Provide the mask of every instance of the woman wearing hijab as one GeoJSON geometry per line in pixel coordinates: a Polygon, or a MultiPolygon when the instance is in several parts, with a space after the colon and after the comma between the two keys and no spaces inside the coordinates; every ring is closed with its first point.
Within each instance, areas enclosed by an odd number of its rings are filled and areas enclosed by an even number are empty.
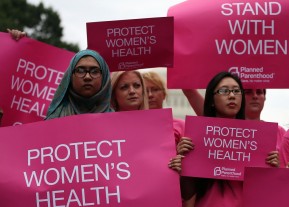
{"type": "Polygon", "coordinates": [[[110,74],[108,66],[103,58],[96,52],[92,50],[83,50],[75,54],[71,61],[67,70],[64,74],[64,76],[56,92],[47,112],[46,120],[66,116],[88,113],[104,113],[113,111],[110,106],[111,90],[110,74]]]}

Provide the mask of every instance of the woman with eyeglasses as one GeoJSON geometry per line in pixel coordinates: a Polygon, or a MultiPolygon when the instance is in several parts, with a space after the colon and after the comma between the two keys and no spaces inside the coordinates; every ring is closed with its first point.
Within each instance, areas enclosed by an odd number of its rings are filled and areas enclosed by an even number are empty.
{"type": "Polygon", "coordinates": [[[83,50],[75,54],[71,61],[69,66],[65,73],[63,78],[55,93],[54,97],[49,107],[46,118],[47,119],[86,113],[101,113],[114,111],[110,108],[111,89],[111,85],[109,67],[103,58],[95,51],[86,49],[88,50],[83,50]]]}
{"type": "MultiPolygon", "coordinates": [[[[165,85],[165,81],[162,79],[158,73],[151,71],[149,72],[142,73],[145,83],[149,101],[149,108],[152,109],[162,109],[163,107],[163,103],[167,96],[167,90],[165,85]]],[[[184,136],[184,130],[185,124],[184,120],[174,118],[173,120],[173,124],[175,140],[176,144],[177,144],[182,136],[184,136]]]]}
{"type": "MultiPolygon", "coordinates": [[[[213,179],[182,177],[181,182],[182,195],[184,199],[184,203],[183,206],[190,207],[196,206],[197,207],[205,207],[209,206],[220,207],[239,207],[243,206],[243,181],[234,181],[213,179]]],[[[207,117],[214,117],[234,119],[245,119],[245,95],[243,92],[243,87],[239,78],[228,72],[221,72],[212,78],[207,87],[205,97],[203,115],[207,117]]],[[[279,160],[277,151],[270,152],[265,160],[267,164],[275,167],[279,167],[279,160]]],[[[186,148],[186,150],[180,150],[181,155],[183,151],[188,152],[193,148],[192,142],[189,138],[185,138],[180,142],[187,141],[185,146],[184,142],[181,148],[186,148]],[[186,146],[190,145],[190,147],[186,146]]]]}
{"type": "MultiPolygon", "coordinates": [[[[266,97],[266,89],[262,88],[253,88],[251,89],[244,89],[245,99],[246,99],[245,114],[245,119],[248,120],[257,120],[262,121],[261,118],[261,114],[265,103],[266,97]]],[[[280,158],[280,167],[285,167],[289,161],[289,155],[287,155],[289,151],[289,147],[287,150],[288,145],[281,143],[286,141],[287,140],[283,141],[283,137],[286,131],[285,130],[282,126],[278,125],[277,138],[276,148],[279,152],[280,158]]],[[[189,90],[183,90],[184,93],[193,109],[197,112],[200,107],[203,106],[203,100],[199,93],[195,90],[187,89],[189,90]]],[[[197,115],[202,115],[202,113],[197,113],[197,115]]]]}
{"type": "Polygon", "coordinates": [[[149,108],[152,109],[159,109],[163,108],[163,103],[166,98],[167,94],[167,90],[166,89],[164,80],[158,75],[158,73],[150,71],[151,72],[148,72],[142,73],[145,83],[149,101],[149,108]]]}

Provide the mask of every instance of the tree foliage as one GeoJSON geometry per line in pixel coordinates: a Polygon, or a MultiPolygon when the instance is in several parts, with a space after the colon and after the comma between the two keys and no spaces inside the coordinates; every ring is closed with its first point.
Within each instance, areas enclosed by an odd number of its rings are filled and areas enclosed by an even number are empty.
{"type": "Polygon", "coordinates": [[[63,35],[63,29],[60,24],[61,24],[61,20],[58,13],[51,8],[52,7],[45,8],[43,4],[41,3],[38,5],[29,4],[26,0],[0,0],[0,31],[7,32],[7,28],[16,29],[27,32],[30,37],[49,44],[75,52],[79,51],[79,46],[76,44],[63,41],[61,39],[63,35]]]}

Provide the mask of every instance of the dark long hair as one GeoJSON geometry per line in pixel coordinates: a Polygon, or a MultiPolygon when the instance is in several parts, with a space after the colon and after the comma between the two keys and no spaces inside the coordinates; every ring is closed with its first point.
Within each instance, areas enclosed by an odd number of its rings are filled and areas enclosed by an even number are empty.
{"type": "MultiPolygon", "coordinates": [[[[207,117],[216,117],[216,109],[214,106],[214,92],[217,86],[224,78],[229,77],[235,80],[238,84],[241,90],[243,91],[243,87],[240,79],[236,76],[228,72],[220,72],[212,78],[208,85],[207,85],[205,97],[203,115],[207,117]]],[[[225,185],[228,185],[231,190],[233,191],[232,187],[228,181],[224,180],[219,180],[202,178],[198,178],[195,182],[196,182],[197,196],[197,200],[198,200],[204,196],[207,190],[208,190],[212,187],[215,182],[217,182],[221,190],[222,195],[223,194],[225,185]]],[[[241,107],[239,111],[236,116],[236,119],[245,119],[245,96],[243,92],[242,94],[242,98],[241,107]]]]}
{"type": "MultiPolygon", "coordinates": [[[[216,108],[212,105],[214,105],[214,93],[215,89],[217,86],[224,78],[229,77],[235,80],[238,84],[241,90],[243,91],[243,87],[240,79],[236,76],[228,72],[221,72],[219,73],[213,77],[207,86],[206,91],[204,103],[203,115],[207,117],[216,117],[216,108]]],[[[236,119],[245,119],[245,96],[243,92],[242,94],[242,98],[241,107],[239,111],[236,116],[236,119]]]]}

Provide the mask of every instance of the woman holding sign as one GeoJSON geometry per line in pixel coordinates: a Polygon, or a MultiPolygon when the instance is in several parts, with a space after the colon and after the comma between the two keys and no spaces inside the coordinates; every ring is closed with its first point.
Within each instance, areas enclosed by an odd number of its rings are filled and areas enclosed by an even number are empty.
{"type": "Polygon", "coordinates": [[[111,90],[110,74],[108,66],[103,58],[96,52],[92,50],[82,50],[73,57],[67,70],[64,75],[51,103],[48,110],[46,119],[51,119],[59,117],[67,116],[86,113],[98,113],[111,112],[113,111],[110,106],[111,90]]]}
{"type": "MultiPolygon", "coordinates": [[[[86,49],[88,50],[83,50],[75,54],[70,63],[54,95],[54,97],[50,105],[45,119],[49,119],[72,115],[87,113],[97,113],[110,112],[114,110],[110,107],[111,89],[110,72],[107,63],[100,54],[92,50],[86,49]]],[[[26,33],[15,29],[7,29],[13,39],[18,40],[27,35],[26,33]]]]}
{"type": "MultiPolygon", "coordinates": [[[[266,89],[262,88],[255,88],[253,89],[244,89],[245,99],[246,99],[245,114],[245,119],[248,120],[257,120],[262,121],[261,118],[261,114],[265,103],[266,97],[266,89]]],[[[200,108],[204,104],[201,96],[198,92],[197,90],[191,89],[184,89],[183,91],[193,109],[196,111],[196,109],[200,108]]],[[[284,157],[283,152],[280,151],[280,147],[282,142],[283,137],[286,131],[285,130],[282,126],[278,125],[276,150],[277,149],[278,150],[281,157],[280,158],[284,157]]],[[[284,163],[282,158],[279,166],[284,167],[284,163]]],[[[197,113],[197,115],[202,115],[202,113],[200,114],[197,113]]]]}
{"type": "MultiPolygon", "coordinates": [[[[149,108],[152,109],[162,109],[163,107],[163,103],[167,96],[167,92],[166,85],[164,81],[160,76],[158,73],[151,71],[150,72],[146,72],[142,74],[142,75],[144,79],[147,93],[149,102],[149,108]]],[[[184,132],[185,124],[184,120],[174,118],[173,121],[174,134],[176,143],[178,143],[180,139],[180,138],[184,136],[184,132]]]]}
{"type": "MultiPolygon", "coordinates": [[[[144,110],[149,109],[148,97],[144,80],[140,72],[135,70],[133,71],[128,71],[114,72],[111,77],[112,83],[112,91],[111,104],[115,111],[123,111],[140,110],[144,110]]],[[[177,155],[170,160],[168,166],[172,169],[178,172],[181,172],[181,161],[183,157],[182,155],[177,155]]]]}
{"type": "MultiPolygon", "coordinates": [[[[235,181],[211,179],[199,178],[182,177],[181,182],[182,195],[185,200],[183,206],[194,206],[201,207],[199,206],[230,207],[241,207],[243,204],[243,181],[235,181]]],[[[208,84],[206,91],[203,114],[207,117],[214,117],[236,119],[245,119],[245,95],[243,91],[243,87],[239,78],[228,72],[220,72],[208,84]]],[[[191,150],[192,146],[192,141],[188,138],[182,138],[178,146],[178,151],[181,155],[191,150]]],[[[266,163],[277,168],[279,165],[278,151],[271,151],[266,159],[266,163]]]]}

